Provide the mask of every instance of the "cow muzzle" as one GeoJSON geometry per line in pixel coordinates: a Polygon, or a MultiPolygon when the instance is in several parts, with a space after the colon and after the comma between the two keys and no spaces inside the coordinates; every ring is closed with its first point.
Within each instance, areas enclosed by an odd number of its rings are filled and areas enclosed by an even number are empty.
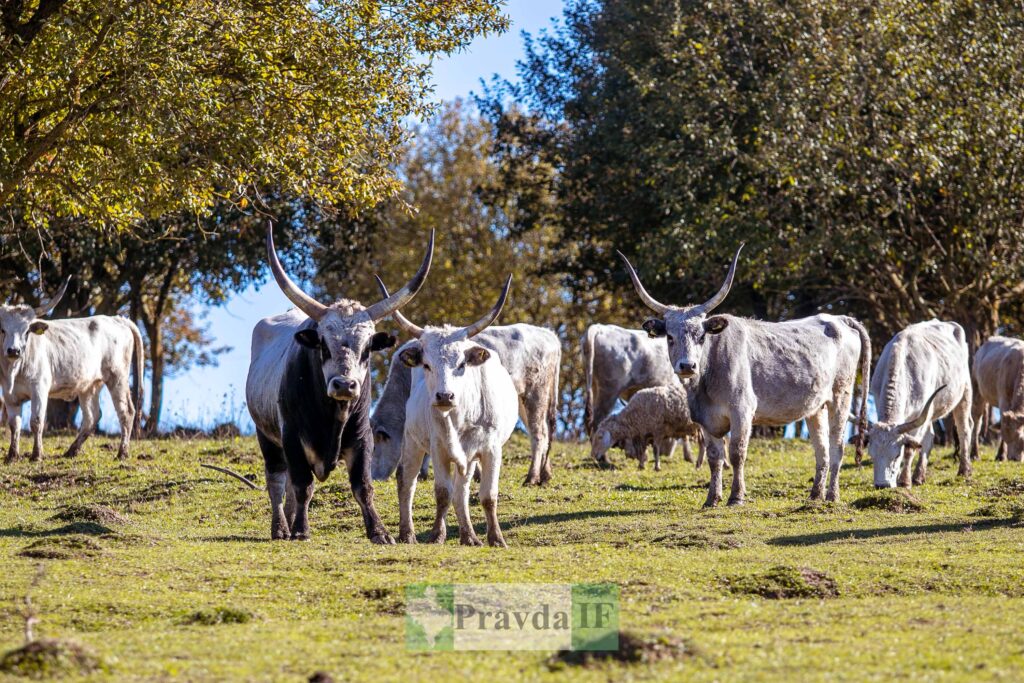
{"type": "Polygon", "coordinates": [[[676,371],[679,377],[684,379],[694,377],[697,373],[697,363],[690,361],[679,361],[676,368],[676,371]]]}
{"type": "Polygon", "coordinates": [[[8,358],[15,359],[20,357],[22,353],[21,349],[17,348],[7,348],[6,355],[8,358]]]}
{"type": "Polygon", "coordinates": [[[433,405],[436,408],[440,410],[449,410],[455,407],[455,395],[451,392],[437,392],[435,395],[435,399],[433,405]]]}
{"type": "Polygon", "coordinates": [[[338,377],[333,377],[328,384],[327,392],[329,397],[337,401],[351,401],[358,398],[360,386],[358,381],[350,379],[338,377]]]}

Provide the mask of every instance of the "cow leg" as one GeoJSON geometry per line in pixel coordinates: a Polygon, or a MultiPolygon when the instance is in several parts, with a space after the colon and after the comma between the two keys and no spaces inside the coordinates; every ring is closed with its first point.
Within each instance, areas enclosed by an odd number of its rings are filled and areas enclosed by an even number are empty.
{"type": "Polygon", "coordinates": [[[12,406],[11,404],[5,402],[4,409],[5,420],[10,431],[10,443],[8,452],[4,462],[12,462],[18,460],[20,456],[20,438],[22,421],[21,414],[21,404],[12,406]]]}
{"type": "Polygon", "coordinates": [[[692,451],[692,447],[690,437],[687,436],[682,438],[682,448],[684,461],[691,464],[695,462],[694,457],[692,451]]]}
{"type": "Polygon", "coordinates": [[[971,449],[972,460],[977,459],[980,452],[979,447],[979,443],[983,426],[983,414],[987,409],[987,405],[979,399],[981,398],[976,396],[979,400],[973,401],[971,414],[973,425],[972,433],[969,439],[965,439],[964,435],[960,435],[961,443],[970,443],[971,449]]]}
{"type": "Polygon", "coordinates": [[[107,384],[107,388],[110,393],[119,422],[121,432],[117,458],[123,460],[129,457],[130,444],[136,409],[132,401],[130,375],[118,376],[111,377],[107,384]]]}
{"type": "Polygon", "coordinates": [[[271,534],[271,540],[287,540],[290,536],[290,523],[285,507],[285,501],[288,481],[287,468],[282,449],[272,442],[257,429],[257,439],[264,459],[266,487],[270,502],[272,515],[271,534]]]}
{"type": "Polygon", "coordinates": [[[733,420],[732,425],[738,425],[738,429],[733,430],[733,436],[729,445],[729,456],[733,469],[733,478],[731,494],[727,505],[743,505],[745,501],[745,462],[751,430],[751,424],[749,419],[745,420],[733,420]]]}
{"type": "Polygon", "coordinates": [[[386,531],[375,508],[371,469],[371,461],[373,441],[368,423],[364,432],[366,439],[359,439],[348,449],[343,452],[351,489],[361,512],[367,537],[375,544],[394,544],[394,540],[386,531]]]}
{"type": "MultiPolygon", "coordinates": [[[[396,483],[399,502],[399,509],[400,521],[398,542],[416,544],[412,514],[412,506],[418,477],[417,472],[421,463],[420,458],[423,451],[411,443],[407,433],[402,445],[402,454],[396,472],[396,483]]],[[[440,468],[435,461],[434,466],[436,480],[440,468]]]]}
{"type": "Polygon", "coordinates": [[[546,413],[549,402],[545,400],[528,400],[523,401],[524,422],[530,435],[531,447],[531,463],[526,477],[523,483],[524,486],[541,485],[542,466],[544,457],[549,446],[548,422],[546,413]]]}
{"type": "Polygon", "coordinates": [[[444,544],[447,538],[446,516],[454,493],[454,487],[449,464],[445,466],[435,462],[434,469],[434,488],[436,507],[434,524],[428,539],[430,543],[444,544]]]}
{"type": "Polygon", "coordinates": [[[998,438],[995,459],[997,461],[1007,461],[1007,455],[1005,441],[1000,434],[998,438]]]}
{"type": "Polygon", "coordinates": [[[418,477],[419,481],[425,481],[429,478],[430,468],[430,454],[426,452],[423,456],[423,460],[419,472],[418,477]]]}
{"type": "Polygon", "coordinates": [[[903,448],[903,459],[901,471],[896,483],[899,487],[908,488],[912,485],[911,471],[915,453],[915,449],[905,446],[903,448]]]}
{"type": "Polygon", "coordinates": [[[811,500],[823,500],[827,481],[829,466],[829,426],[826,420],[826,409],[822,408],[819,412],[807,416],[806,420],[810,440],[813,448],[815,459],[815,472],[810,496],[811,500]]]}
{"type": "Polygon", "coordinates": [[[65,452],[63,456],[69,458],[77,456],[86,440],[94,431],[99,418],[99,391],[97,390],[79,396],[79,403],[82,413],[81,422],[78,433],[75,439],[65,452]]]}
{"type": "Polygon", "coordinates": [[[299,471],[293,471],[289,467],[288,478],[288,495],[295,500],[294,519],[290,526],[291,532],[290,536],[291,540],[308,540],[310,536],[309,528],[308,513],[309,504],[314,494],[314,482],[311,472],[299,471]]]}
{"type": "Polygon", "coordinates": [[[703,507],[708,508],[716,506],[721,500],[723,495],[722,470],[725,459],[725,444],[721,439],[708,435],[706,439],[706,453],[710,471],[710,478],[708,495],[703,507]]]}
{"type": "Polygon", "coordinates": [[[954,410],[952,417],[961,447],[959,455],[959,463],[958,476],[968,477],[972,476],[972,460],[977,459],[977,453],[967,446],[975,447],[977,441],[975,433],[976,425],[971,414],[971,397],[966,395],[954,410]]]}
{"type": "Polygon", "coordinates": [[[498,492],[498,485],[502,460],[502,455],[500,447],[489,452],[482,453],[480,466],[482,471],[480,490],[480,500],[485,516],[487,528],[487,542],[490,547],[507,547],[497,516],[498,492]]]}
{"type": "Polygon", "coordinates": [[[454,468],[453,478],[454,482],[453,491],[453,503],[458,521],[460,544],[470,546],[479,546],[483,544],[476,535],[472,525],[469,508],[470,483],[478,464],[475,460],[470,462],[467,472],[461,473],[457,467],[454,468]]]}
{"type": "Polygon", "coordinates": [[[839,487],[839,482],[845,451],[845,437],[850,406],[853,398],[852,389],[849,393],[843,392],[828,405],[828,437],[827,442],[830,449],[829,458],[829,479],[825,499],[829,502],[839,502],[840,498],[839,487]]]}
{"type": "Polygon", "coordinates": [[[936,439],[936,435],[930,426],[922,440],[922,446],[912,478],[912,485],[923,485],[926,481],[929,455],[936,439]]]}
{"type": "Polygon", "coordinates": [[[41,382],[37,386],[31,400],[31,410],[30,425],[33,435],[33,449],[31,458],[34,462],[43,459],[43,434],[45,427],[45,419],[48,401],[49,389],[49,385],[41,382]]]}

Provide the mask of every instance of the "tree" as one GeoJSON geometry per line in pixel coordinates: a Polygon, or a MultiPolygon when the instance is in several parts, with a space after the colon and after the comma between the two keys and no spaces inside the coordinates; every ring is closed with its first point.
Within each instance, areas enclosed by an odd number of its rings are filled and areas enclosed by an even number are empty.
{"type": "Polygon", "coordinates": [[[737,288],[728,301],[729,310],[771,318],[806,315],[821,309],[859,314],[883,340],[909,322],[935,315],[963,322],[975,343],[1001,326],[1020,329],[1024,271],[1024,245],[1014,237],[1024,219],[1024,183],[1017,169],[1024,147],[1019,115],[1024,108],[1024,24],[1020,7],[1010,3],[796,2],[785,3],[575,0],[557,30],[527,41],[527,54],[516,83],[497,83],[481,102],[496,128],[503,177],[525,188],[524,197],[539,197],[538,209],[518,211],[519,231],[556,226],[567,246],[552,261],[552,267],[567,272],[580,297],[605,286],[630,292],[614,248],[632,256],[656,297],[680,303],[703,300],[720,285],[723,267],[740,241],[748,242],[737,288]]]}
{"type": "Polygon", "coordinates": [[[203,215],[219,200],[245,207],[270,190],[327,203],[369,204],[391,194],[398,185],[389,171],[405,118],[425,113],[430,57],[458,49],[480,34],[506,27],[496,1],[346,0],[251,2],[244,0],[36,0],[0,0],[0,206],[19,203],[25,221],[39,226],[54,217],[87,217],[91,224],[112,223],[122,226],[176,212],[203,215]]]}

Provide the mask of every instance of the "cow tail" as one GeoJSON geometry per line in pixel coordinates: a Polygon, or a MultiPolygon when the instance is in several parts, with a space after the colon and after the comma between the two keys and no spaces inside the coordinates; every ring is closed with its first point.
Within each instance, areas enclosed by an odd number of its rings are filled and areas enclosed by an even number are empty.
{"type": "Polygon", "coordinates": [[[133,439],[141,437],[141,422],[143,409],[144,379],[144,344],[138,327],[132,322],[128,321],[134,340],[133,356],[135,365],[136,381],[134,400],[135,415],[132,430],[133,439]]]}
{"type": "Polygon", "coordinates": [[[858,333],[861,343],[860,361],[861,381],[861,402],[857,427],[858,433],[855,440],[856,453],[855,462],[859,465],[863,458],[863,452],[864,438],[867,432],[867,413],[868,391],[870,376],[871,352],[871,339],[866,329],[857,319],[844,315],[844,322],[858,333]]]}
{"type": "Polygon", "coordinates": [[[554,368],[551,393],[549,398],[548,423],[549,430],[547,451],[544,455],[547,457],[557,429],[557,416],[560,399],[561,346],[559,343],[559,349],[558,354],[554,368]]]}
{"type": "Polygon", "coordinates": [[[582,351],[584,359],[585,379],[585,402],[584,425],[585,431],[588,437],[592,435],[594,427],[591,423],[593,418],[592,391],[593,358],[594,338],[596,332],[593,326],[589,326],[584,334],[582,351]]]}

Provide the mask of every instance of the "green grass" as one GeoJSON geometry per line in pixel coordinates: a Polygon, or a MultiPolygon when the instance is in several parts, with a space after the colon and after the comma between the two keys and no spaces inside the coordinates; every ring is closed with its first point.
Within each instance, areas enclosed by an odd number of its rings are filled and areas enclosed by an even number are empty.
{"type": "MultiPolygon", "coordinates": [[[[18,606],[28,590],[39,613],[38,637],[76,640],[100,658],[104,667],[89,680],[150,680],[180,676],[182,680],[304,680],[318,670],[340,680],[405,680],[473,677],[494,680],[854,680],[1019,680],[1024,673],[1024,474],[1019,463],[996,463],[986,449],[970,484],[957,478],[946,449],[934,455],[928,483],[912,492],[919,505],[876,498],[869,467],[844,467],[841,504],[807,505],[813,459],[807,442],[755,441],[748,462],[748,505],[702,511],[708,475],[674,456],[659,474],[627,464],[612,472],[589,465],[582,446],[554,445],[555,480],[544,489],[522,488],[528,444],[518,436],[508,445],[498,512],[509,549],[459,547],[452,515],[447,545],[376,547],[367,541],[345,478],[336,475],[315,494],[310,542],[269,542],[269,510],[263,493],[198,466],[200,460],[263,476],[254,439],[136,442],[130,462],[117,463],[110,440],[94,437],[74,462],[52,457],[40,464],[24,462],[0,467],[0,655],[23,644],[18,606]],[[404,585],[417,582],[616,582],[622,589],[621,627],[637,642],[662,644],[630,663],[591,658],[552,660],[549,653],[407,653],[404,644],[404,585]],[[40,563],[46,570],[37,588],[29,589],[40,563]]],[[[376,505],[390,531],[398,530],[394,481],[377,484],[376,505]]],[[[432,486],[420,484],[415,505],[417,532],[426,534],[433,515],[432,486]]],[[[48,452],[59,455],[68,438],[48,438],[48,452]]],[[[472,507],[482,537],[482,511],[472,507]]]]}

